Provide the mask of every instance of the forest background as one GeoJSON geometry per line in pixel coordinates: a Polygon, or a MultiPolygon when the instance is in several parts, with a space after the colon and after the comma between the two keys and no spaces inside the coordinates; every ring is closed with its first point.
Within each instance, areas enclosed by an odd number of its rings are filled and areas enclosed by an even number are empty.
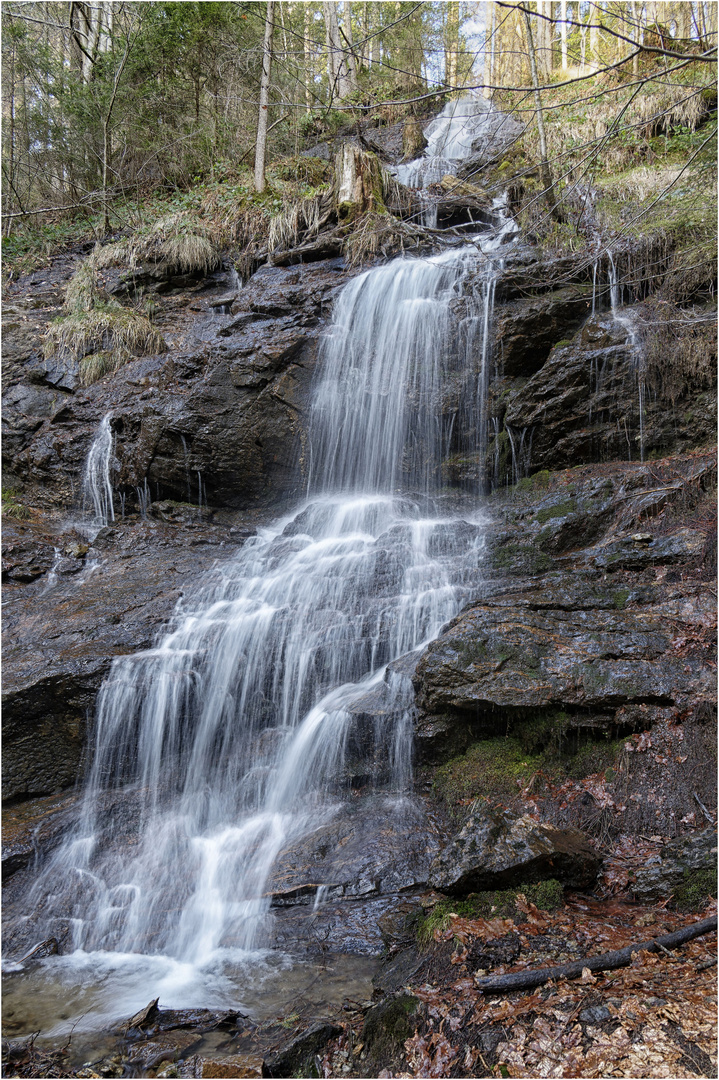
{"type": "Polygon", "coordinates": [[[266,232],[291,201],[311,197],[331,182],[329,165],[300,152],[318,142],[342,135],[361,138],[369,128],[429,117],[450,97],[472,88],[521,120],[525,131],[502,163],[500,181],[515,197],[519,189],[523,226],[559,246],[577,247],[596,227],[597,197],[616,232],[630,232],[667,214],[693,233],[680,271],[715,260],[716,232],[710,192],[715,177],[717,4],[700,0],[674,2],[535,0],[525,2],[297,2],[100,2],[3,3],[3,64],[2,209],[5,273],[15,276],[72,239],[146,232],[163,215],[176,214],[175,230],[201,232],[216,246],[242,248],[257,231],[266,232]],[[631,215],[612,221],[618,203],[634,204],[631,215]]]}

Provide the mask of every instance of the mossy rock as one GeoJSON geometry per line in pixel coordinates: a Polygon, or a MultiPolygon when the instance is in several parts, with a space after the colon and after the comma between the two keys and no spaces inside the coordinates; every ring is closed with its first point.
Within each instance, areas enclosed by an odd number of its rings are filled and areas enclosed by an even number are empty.
{"type": "Polygon", "coordinates": [[[417,924],[417,939],[422,946],[432,942],[436,929],[443,933],[452,926],[452,914],[466,919],[486,919],[498,917],[512,918],[520,923],[524,917],[517,907],[517,897],[522,894],[527,901],[541,910],[554,912],[564,905],[564,893],[561,883],[554,878],[534,883],[521,884],[515,888],[473,893],[463,900],[444,900],[434,906],[417,924]]]}
{"type": "Polygon", "coordinates": [[[671,906],[680,911],[687,912],[698,912],[704,910],[708,899],[717,897],[717,869],[705,869],[685,870],[681,882],[675,889],[671,906]]]}
{"type": "MultiPolygon", "coordinates": [[[[418,1013],[420,1002],[416,997],[408,994],[400,994],[373,1007],[366,1015],[361,1037],[365,1050],[365,1056],[379,1067],[390,1062],[396,1062],[404,1053],[404,1044],[414,1033],[419,1020],[418,1013]]],[[[370,1074],[377,1075],[377,1071],[370,1074]]]]}
{"type": "Polygon", "coordinates": [[[526,753],[518,739],[508,738],[496,738],[474,743],[465,754],[451,760],[437,770],[434,780],[434,792],[451,807],[457,807],[471,802],[479,797],[485,797],[501,799],[515,796],[518,792],[520,784],[526,782],[540,766],[541,759],[526,753]]]}
{"type": "Polygon", "coordinates": [[[565,517],[577,511],[577,504],[575,499],[569,498],[550,506],[538,510],[536,516],[538,522],[542,524],[554,518],[565,517]]]}
{"type": "Polygon", "coordinates": [[[549,571],[554,563],[552,557],[537,546],[532,544],[505,543],[492,549],[490,553],[490,562],[493,568],[511,573],[530,574],[540,574],[549,571]]]}

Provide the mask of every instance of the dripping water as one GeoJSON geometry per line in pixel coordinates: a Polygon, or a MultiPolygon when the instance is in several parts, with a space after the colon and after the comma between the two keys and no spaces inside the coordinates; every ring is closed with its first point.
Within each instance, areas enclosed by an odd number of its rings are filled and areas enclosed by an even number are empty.
{"type": "Polygon", "coordinates": [[[83,511],[90,516],[90,526],[99,529],[115,521],[113,501],[113,490],[110,476],[111,466],[113,462],[113,435],[110,422],[112,414],[108,413],[102,420],[98,428],[86,460],[82,485],[83,497],[83,511]]]}
{"type": "MultiPolygon", "coordinates": [[[[627,331],[627,341],[630,347],[631,362],[637,379],[637,387],[639,422],[639,438],[640,462],[644,462],[644,424],[645,402],[645,374],[641,344],[632,313],[622,308],[623,298],[623,287],[611,251],[608,252],[609,266],[610,300],[612,316],[615,322],[621,325],[627,331]]],[[[630,446],[629,455],[631,459],[631,444],[627,434],[627,441],[630,446]]]]}

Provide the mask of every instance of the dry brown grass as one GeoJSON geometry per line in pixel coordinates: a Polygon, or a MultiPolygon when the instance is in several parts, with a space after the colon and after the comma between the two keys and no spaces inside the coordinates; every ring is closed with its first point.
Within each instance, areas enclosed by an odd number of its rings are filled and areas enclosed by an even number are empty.
{"type": "Polygon", "coordinates": [[[162,353],[167,347],[163,337],[144,316],[115,303],[88,311],[73,312],[49,325],[44,338],[43,351],[46,358],[56,355],[80,359],[80,378],[83,385],[88,385],[121,366],[134,356],[162,353]]]}
{"type": "Polygon", "coordinates": [[[149,230],[138,233],[127,240],[96,248],[88,262],[95,270],[125,264],[133,269],[141,263],[148,261],[163,265],[177,273],[208,273],[222,264],[213,230],[183,213],[175,213],[158,219],[149,230]]]}

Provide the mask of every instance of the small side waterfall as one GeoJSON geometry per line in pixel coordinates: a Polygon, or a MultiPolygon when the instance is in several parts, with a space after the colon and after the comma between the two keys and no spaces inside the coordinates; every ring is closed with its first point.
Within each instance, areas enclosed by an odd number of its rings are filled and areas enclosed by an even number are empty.
{"type": "Polygon", "coordinates": [[[108,413],[100,423],[86,460],[82,486],[84,512],[92,515],[90,523],[93,527],[102,528],[115,520],[113,501],[113,489],[110,476],[113,454],[113,435],[110,422],[112,414],[108,413]]]}
{"type": "Polygon", "coordinates": [[[644,424],[645,402],[645,383],[644,360],[641,348],[641,342],[637,333],[635,321],[632,313],[622,309],[623,290],[611,250],[608,252],[609,266],[610,301],[613,320],[626,330],[631,352],[632,365],[636,374],[639,418],[639,437],[640,461],[644,462],[644,424]]]}

